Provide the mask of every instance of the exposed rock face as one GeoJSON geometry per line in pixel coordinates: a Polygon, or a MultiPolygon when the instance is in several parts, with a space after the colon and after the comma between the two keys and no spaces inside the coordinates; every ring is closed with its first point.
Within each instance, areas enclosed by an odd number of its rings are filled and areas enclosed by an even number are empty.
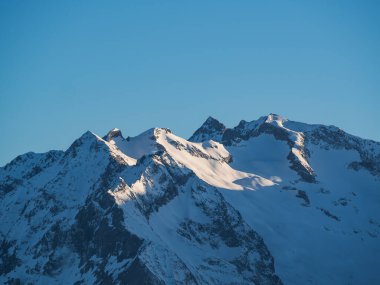
{"type": "Polygon", "coordinates": [[[273,135],[278,140],[285,141],[289,146],[289,152],[287,156],[293,170],[294,170],[299,174],[300,178],[307,182],[316,182],[315,173],[308,163],[308,157],[304,142],[304,134],[300,132],[295,132],[283,126],[284,118],[275,114],[271,114],[265,117],[262,117],[256,121],[248,122],[243,120],[235,127],[231,129],[227,128],[216,120],[212,118],[207,119],[200,129],[197,130],[189,140],[198,142],[212,139],[213,140],[220,142],[226,146],[237,145],[240,143],[265,134],[273,135]]]}
{"type": "Polygon", "coordinates": [[[360,157],[360,161],[354,161],[348,166],[351,168],[357,170],[363,168],[369,171],[375,175],[380,176],[380,158],[379,143],[374,141],[368,140],[364,140],[358,137],[353,136],[346,133],[342,130],[335,127],[330,127],[320,126],[320,127],[308,133],[308,140],[310,143],[320,145],[326,149],[337,149],[354,150],[358,153],[360,157]]]}
{"type": "Polygon", "coordinates": [[[380,183],[379,179],[380,144],[349,135],[334,127],[295,123],[273,113],[252,122],[241,121],[237,127],[230,129],[211,117],[197,130],[189,141],[174,135],[169,129],[159,128],[151,129],[136,137],[124,139],[119,129],[114,129],[102,138],[88,131],[64,151],[51,151],[44,154],[29,153],[19,156],[0,170],[0,283],[5,284],[304,284],[308,282],[319,284],[376,284],[380,282],[377,274],[380,230],[380,183]],[[354,261],[342,262],[338,256],[351,256],[354,261]]]}
{"type": "Polygon", "coordinates": [[[189,141],[200,142],[207,140],[221,141],[220,140],[226,130],[226,127],[221,123],[217,120],[211,117],[208,117],[207,119],[199,129],[195,131],[195,132],[189,140],[189,141]]]}
{"type": "Polygon", "coordinates": [[[286,127],[287,119],[275,114],[270,114],[255,121],[247,122],[243,120],[234,128],[227,128],[218,121],[210,117],[192,136],[189,140],[199,142],[206,141],[211,139],[220,142],[226,146],[237,145],[252,138],[258,137],[264,134],[272,135],[278,140],[285,141],[289,146],[290,150],[287,157],[293,170],[299,174],[300,178],[307,182],[316,182],[316,175],[308,162],[309,156],[309,152],[308,147],[310,144],[322,146],[326,149],[339,149],[354,150],[358,152],[360,156],[360,161],[354,161],[348,166],[354,169],[364,168],[376,175],[380,175],[380,158],[379,143],[369,140],[364,140],[358,137],[353,136],[334,126],[312,125],[308,125],[300,123],[290,122],[296,128],[292,129],[286,127]]]}
{"type": "Polygon", "coordinates": [[[108,141],[114,140],[116,138],[123,138],[122,133],[119,129],[115,128],[113,129],[107,133],[107,135],[103,137],[103,140],[108,141]]]}

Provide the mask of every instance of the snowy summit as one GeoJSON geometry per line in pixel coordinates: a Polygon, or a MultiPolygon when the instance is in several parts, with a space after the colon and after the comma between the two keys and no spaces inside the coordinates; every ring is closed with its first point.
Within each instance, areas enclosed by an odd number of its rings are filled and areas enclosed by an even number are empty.
{"type": "Polygon", "coordinates": [[[313,125],[291,121],[279,115],[270,114],[253,121],[242,121],[232,129],[211,117],[188,139],[181,138],[165,128],[150,129],[135,137],[124,137],[119,129],[113,129],[103,137],[87,131],[65,151],[50,151],[42,154],[28,153],[19,156],[0,169],[0,253],[0,284],[360,284],[380,284],[380,163],[380,143],[351,135],[334,126],[313,125]]]}

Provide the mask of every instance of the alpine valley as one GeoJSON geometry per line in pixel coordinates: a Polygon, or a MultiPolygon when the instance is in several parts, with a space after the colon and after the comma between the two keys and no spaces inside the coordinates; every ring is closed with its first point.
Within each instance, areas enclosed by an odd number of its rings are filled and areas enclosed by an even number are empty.
{"type": "Polygon", "coordinates": [[[153,128],[135,137],[124,138],[119,129],[112,129],[104,138],[88,131],[79,138],[65,151],[51,151],[40,154],[30,152],[19,156],[0,169],[0,284],[260,284],[380,284],[380,143],[351,135],[334,126],[314,125],[291,121],[273,113],[250,122],[242,121],[234,128],[227,128],[211,116],[187,141],[165,128],[153,128]]]}

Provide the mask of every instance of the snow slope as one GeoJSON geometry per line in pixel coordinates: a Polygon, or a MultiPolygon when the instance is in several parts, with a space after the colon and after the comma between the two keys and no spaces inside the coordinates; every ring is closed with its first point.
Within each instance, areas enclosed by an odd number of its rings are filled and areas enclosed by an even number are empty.
{"type": "Polygon", "coordinates": [[[290,121],[278,115],[272,114],[251,122],[241,121],[235,128],[228,128],[210,116],[188,141],[173,134],[169,129],[159,128],[151,129],[135,137],[124,138],[120,130],[114,129],[102,138],[88,131],[64,151],[51,151],[44,154],[27,153],[18,157],[0,169],[0,283],[9,284],[31,283],[36,284],[376,284],[380,282],[377,270],[380,266],[380,143],[355,137],[333,126],[312,125],[290,121]]]}
{"type": "Polygon", "coordinates": [[[243,122],[231,130],[226,129],[220,141],[225,144],[232,157],[231,167],[250,173],[255,173],[278,183],[271,187],[252,192],[245,192],[239,196],[229,191],[222,191],[225,197],[242,215],[246,221],[262,235],[275,259],[277,272],[285,284],[376,284],[380,281],[376,270],[380,265],[380,245],[379,241],[380,227],[380,178],[379,173],[380,155],[380,143],[354,137],[333,126],[311,125],[289,121],[281,116],[271,114],[249,123],[243,122]],[[299,167],[292,167],[293,162],[289,152],[293,152],[300,162],[299,167]],[[307,179],[306,172],[311,174],[316,179],[307,179]]]}

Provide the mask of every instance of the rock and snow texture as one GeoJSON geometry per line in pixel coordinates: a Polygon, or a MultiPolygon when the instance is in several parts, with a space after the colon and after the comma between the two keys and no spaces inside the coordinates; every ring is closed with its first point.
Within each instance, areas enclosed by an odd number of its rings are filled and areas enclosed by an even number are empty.
{"type": "Polygon", "coordinates": [[[290,121],[278,115],[271,114],[251,122],[241,121],[235,128],[228,128],[210,116],[189,140],[178,137],[168,129],[160,128],[151,129],[135,137],[124,138],[120,130],[114,129],[102,138],[87,131],[65,151],[50,151],[43,154],[27,153],[16,158],[0,170],[0,284],[380,284],[378,269],[380,265],[380,143],[352,136],[333,126],[312,125],[290,121]]]}

